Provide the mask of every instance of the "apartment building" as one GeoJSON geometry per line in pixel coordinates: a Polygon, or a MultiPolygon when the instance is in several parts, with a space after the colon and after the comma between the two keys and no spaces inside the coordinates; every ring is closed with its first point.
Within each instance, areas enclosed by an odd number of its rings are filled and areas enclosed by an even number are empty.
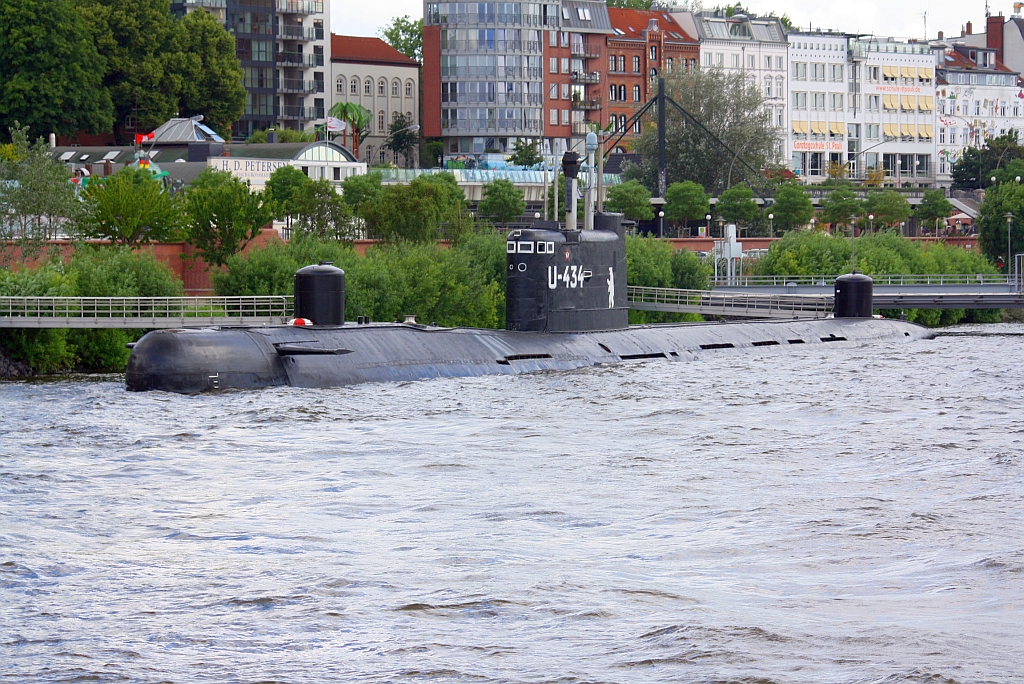
{"type": "Polygon", "coordinates": [[[934,44],[937,61],[937,130],[938,181],[940,185],[951,185],[952,167],[968,147],[984,147],[988,139],[1016,131],[1019,140],[1024,127],[1024,92],[1021,88],[1020,74],[1010,69],[997,59],[998,52],[995,48],[976,47],[955,42],[951,45],[934,44]]]}
{"type": "Polygon", "coordinates": [[[638,108],[657,93],[657,77],[679,71],[689,72],[696,68],[700,57],[697,39],[686,32],[668,12],[610,8],[608,12],[613,33],[605,38],[607,57],[605,66],[606,72],[607,115],[602,120],[602,128],[610,127],[616,132],[627,131],[627,140],[642,132],[644,124],[640,120],[627,127],[628,122],[638,108]]]}
{"type": "MultiPolygon", "coordinates": [[[[331,80],[333,84],[330,100],[331,106],[339,102],[352,102],[360,105],[371,113],[369,134],[360,145],[360,160],[370,165],[387,161],[389,152],[383,148],[392,123],[400,114],[412,125],[419,125],[419,64],[376,37],[356,37],[331,34],[331,80]]],[[[402,165],[415,160],[399,159],[398,163],[402,165]]]]}
{"type": "Polygon", "coordinates": [[[603,124],[603,82],[604,36],[612,33],[606,4],[600,0],[561,0],[545,2],[424,2],[423,135],[442,138],[446,158],[495,152],[508,153],[517,139],[543,140],[546,152],[560,156],[574,136],[579,137],[603,124]]]}
{"type": "Polygon", "coordinates": [[[200,8],[212,12],[236,38],[236,53],[242,64],[247,98],[245,112],[232,131],[234,139],[245,139],[257,130],[264,130],[272,126],[306,130],[325,121],[326,106],[325,93],[329,42],[330,2],[323,0],[172,0],[171,9],[173,13],[183,14],[200,8]]]}
{"type": "Polygon", "coordinates": [[[700,64],[706,68],[720,68],[728,71],[744,73],[763,90],[766,102],[765,111],[778,135],[779,156],[783,158],[787,137],[788,65],[790,48],[784,27],[778,18],[739,14],[728,17],[722,9],[697,12],[675,12],[671,14],[683,31],[699,40],[700,64]]]}

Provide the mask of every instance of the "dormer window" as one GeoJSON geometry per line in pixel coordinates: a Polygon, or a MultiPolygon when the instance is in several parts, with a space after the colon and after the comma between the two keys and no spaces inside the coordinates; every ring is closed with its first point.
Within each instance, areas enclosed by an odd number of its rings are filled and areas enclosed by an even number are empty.
{"type": "Polygon", "coordinates": [[[969,52],[969,59],[974,62],[977,63],[977,51],[973,50],[969,52]]]}

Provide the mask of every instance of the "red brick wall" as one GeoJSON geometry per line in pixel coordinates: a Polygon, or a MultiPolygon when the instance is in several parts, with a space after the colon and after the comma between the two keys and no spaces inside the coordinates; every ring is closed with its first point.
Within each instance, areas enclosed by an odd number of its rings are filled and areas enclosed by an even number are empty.
{"type": "Polygon", "coordinates": [[[423,68],[422,72],[423,112],[423,136],[428,137],[441,137],[441,80],[440,57],[440,27],[435,25],[423,27],[423,68]]]}

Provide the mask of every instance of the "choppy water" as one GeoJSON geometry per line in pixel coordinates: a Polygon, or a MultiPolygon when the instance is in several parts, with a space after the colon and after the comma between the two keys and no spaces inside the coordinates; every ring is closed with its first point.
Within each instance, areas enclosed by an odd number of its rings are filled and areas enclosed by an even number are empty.
{"type": "Polygon", "coordinates": [[[858,348],[713,355],[694,363],[653,362],[576,372],[444,380],[332,390],[287,389],[197,397],[125,393],[120,377],[0,384],[0,669],[3,681],[282,682],[362,681],[569,682],[1009,682],[1024,679],[1024,326],[993,326],[928,342],[858,348]]]}

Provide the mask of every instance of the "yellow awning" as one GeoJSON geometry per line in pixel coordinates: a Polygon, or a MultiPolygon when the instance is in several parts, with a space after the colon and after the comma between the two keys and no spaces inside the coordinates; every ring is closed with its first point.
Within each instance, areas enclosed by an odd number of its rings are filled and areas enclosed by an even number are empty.
{"type": "Polygon", "coordinates": [[[887,137],[898,137],[898,128],[896,124],[884,123],[883,128],[884,135],[887,137]]]}
{"type": "Polygon", "coordinates": [[[904,95],[905,96],[901,96],[901,109],[908,111],[912,111],[916,109],[916,97],[904,95]]]}
{"type": "Polygon", "coordinates": [[[841,134],[845,135],[845,122],[829,122],[829,132],[832,134],[841,134]]]}
{"type": "Polygon", "coordinates": [[[901,124],[901,135],[907,137],[916,137],[916,125],[912,124],[901,124]]]}
{"type": "Polygon", "coordinates": [[[919,127],[919,133],[920,137],[925,138],[934,138],[934,128],[932,124],[921,124],[919,127]]]}
{"type": "Polygon", "coordinates": [[[916,78],[916,71],[917,71],[915,67],[904,67],[906,66],[900,68],[901,75],[903,78],[907,78],[911,79],[916,78]]]}
{"type": "Polygon", "coordinates": [[[929,67],[918,67],[918,75],[919,79],[923,79],[930,80],[934,78],[934,72],[933,68],[929,67]]]}
{"type": "Polygon", "coordinates": [[[883,66],[883,75],[886,77],[895,78],[899,76],[898,68],[894,66],[883,66]]]}
{"type": "Polygon", "coordinates": [[[836,122],[837,132],[844,135],[846,134],[846,131],[845,122],[836,122]]]}
{"type": "Polygon", "coordinates": [[[793,121],[792,124],[792,132],[797,134],[802,133],[800,123],[802,122],[797,121],[793,121]]]}
{"type": "Polygon", "coordinates": [[[921,111],[933,111],[934,107],[934,98],[931,96],[918,96],[918,106],[921,111]]]}
{"type": "Polygon", "coordinates": [[[886,94],[888,95],[883,95],[883,100],[884,108],[889,110],[893,110],[898,109],[898,95],[890,95],[886,94]]]}
{"type": "Polygon", "coordinates": [[[811,132],[815,134],[825,134],[826,133],[824,122],[815,121],[811,121],[810,126],[811,132]]]}

